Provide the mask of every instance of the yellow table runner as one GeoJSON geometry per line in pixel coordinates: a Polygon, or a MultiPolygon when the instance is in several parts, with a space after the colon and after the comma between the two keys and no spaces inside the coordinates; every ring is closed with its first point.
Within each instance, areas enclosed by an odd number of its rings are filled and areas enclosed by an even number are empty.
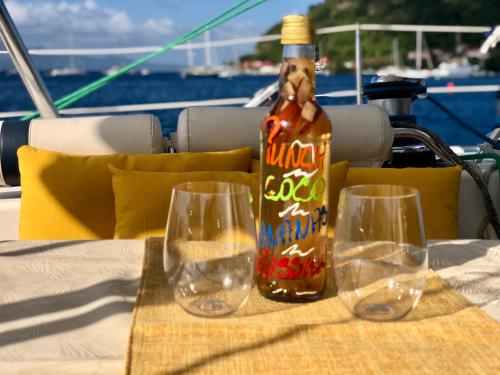
{"type": "Polygon", "coordinates": [[[193,373],[216,374],[390,374],[500,374],[500,325],[455,291],[434,272],[430,271],[425,295],[417,308],[401,321],[392,323],[375,323],[356,319],[349,313],[338,298],[329,296],[317,302],[306,304],[291,304],[272,302],[260,296],[255,288],[249,302],[235,315],[221,319],[203,319],[186,314],[175,302],[165,283],[162,258],[162,240],[151,239],[146,242],[143,274],[135,306],[126,367],[126,374],[189,374],[193,373]]]}

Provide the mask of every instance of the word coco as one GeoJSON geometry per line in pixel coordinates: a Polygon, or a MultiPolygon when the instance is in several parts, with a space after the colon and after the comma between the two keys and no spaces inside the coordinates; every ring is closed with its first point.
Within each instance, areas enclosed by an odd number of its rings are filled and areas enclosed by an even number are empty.
{"type": "Polygon", "coordinates": [[[294,202],[308,202],[312,200],[317,201],[321,200],[326,188],[326,180],[322,177],[317,178],[311,186],[311,178],[306,176],[301,178],[297,184],[292,178],[288,177],[282,180],[277,195],[273,188],[273,182],[276,178],[272,174],[266,177],[264,198],[268,200],[288,202],[291,198],[294,202]],[[300,189],[303,188],[304,192],[300,195],[300,189]]]}

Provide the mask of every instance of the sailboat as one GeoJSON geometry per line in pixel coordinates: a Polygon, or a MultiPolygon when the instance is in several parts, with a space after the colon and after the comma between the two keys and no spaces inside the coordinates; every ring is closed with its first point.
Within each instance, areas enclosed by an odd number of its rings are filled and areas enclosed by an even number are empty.
{"type": "MultiPolygon", "coordinates": [[[[82,69],[77,68],[75,62],[75,57],[73,54],[69,54],[69,66],[62,68],[55,68],[51,70],[50,70],[49,74],[51,77],[68,76],[75,76],[82,75],[86,74],[86,71],[82,69]]],[[[72,37],[70,33],[68,33],[69,45],[70,49],[74,48],[73,47],[73,42],[72,37]]]]}
{"type": "Polygon", "coordinates": [[[433,63],[428,50],[426,54],[420,54],[420,59],[422,55],[426,56],[426,61],[430,69],[421,69],[421,61],[418,59],[416,59],[416,69],[405,67],[400,65],[400,60],[399,43],[397,38],[393,38],[392,43],[392,55],[393,65],[387,66],[377,71],[376,74],[380,76],[387,75],[392,75],[416,79],[427,78],[432,75],[433,63]]]}
{"type": "Polygon", "coordinates": [[[204,33],[205,43],[205,65],[194,65],[193,60],[193,52],[191,48],[189,48],[190,44],[189,41],[187,44],[188,68],[182,70],[180,74],[183,79],[190,77],[218,77],[219,72],[213,65],[212,55],[210,45],[210,35],[209,31],[204,33]]]}
{"type": "Polygon", "coordinates": [[[51,70],[49,74],[51,77],[66,76],[76,76],[85,75],[86,71],[79,69],[73,65],[70,65],[70,66],[62,68],[55,68],[51,70]]]}
{"type": "Polygon", "coordinates": [[[416,53],[416,67],[412,68],[400,66],[399,47],[397,38],[393,39],[392,49],[393,59],[393,65],[388,66],[378,70],[375,74],[380,75],[393,75],[416,79],[437,78],[465,78],[473,76],[479,76],[484,74],[477,65],[471,65],[469,61],[466,57],[449,59],[449,61],[443,61],[435,69],[431,56],[429,48],[426,41],[425,36],[422,35],[422,41],[426,49],[426,53],[416,53]],[[422,57],[425,58],[428,68],[422,70],[422,57]]]}

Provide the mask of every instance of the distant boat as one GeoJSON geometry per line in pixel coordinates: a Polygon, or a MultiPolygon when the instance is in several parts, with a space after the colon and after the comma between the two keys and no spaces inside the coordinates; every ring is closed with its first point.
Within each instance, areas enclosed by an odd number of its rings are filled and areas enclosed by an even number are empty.
{"type": "Polygon", "coordinates": [[[231,66],[222,66],[218,73],[218,77],[221,78],[229,79],[236,76],[242,75],[242,71],[240,68],[231,66]]]}
{"type": "Polygon", "coordinates": [[[115,73],[121,69],[122,67],[119,65],[114,65],[109,68],[102,71],[103,75],[110,75],[115,73]]]}
{"type": "Polygon", "coordinates": [[[332,74],[330,70],[326,68],[321,69],[323,70],[316,71],[316,76],[327,76],[327,77],[331,75],[332,74]]]}
{"type": "Polygon", "coordinates": [[[436,69],[421,69],[419,70],[405,67],[389,66],[383,68],[377,71],[377,75],[395,75],[410,78],[420,78],[424,79],[429,78],[468,78],[468,77],[484,75],[485,73],[480,70],[479,66],[470,64],[467,59],[463,59],[459,60],[454,60],[447,62],[441,62],[436,69]]]}
{"type": "Polygon", "coordinates": [[[280,71],[280,64],[275,64],[269,60],[246,60],[241,63],[243,75],[258,76],[279,75],[280,71]]]}
{"type": "MultiPolygon", "coordinates": [[[[431,69],[424,69],[418,70],[413,68],[405,67],[400,67],[391,65],[380,69],[375,72],[375,75],[383,76],[392,75],[409,78],[418,78],[423,79],[427,78],[431,76],[431,69]]],[[[372,74],[372,72],[369,73],[372,74]]]]}
{"type": "Polygon", "coordinates": [[[269,75],[276,76],[274,75],[279,75],[280,71],[280,65],[278,64],[276,65],[265,65],[261,67],[256,71],[256,75],[263,75],[261,76],[269,75]]]}
{"type": "Polygon", "coordinates": [[[66,76],[78,76],[85,75],[87,71],[74,67],[69,66],[71,67],[59,68],[55,68],[51,70],[50,69],[49,76],[53,77],[66,76]]]}
{"type": "MultiPolygon", "coordinates": [[[[106,76],[114,74],[124,67],[120,66],[122,65],[114,65],[109,68],[102,71],[101,73],[106,76]]],[[[147,68],[142,68],[139,70],[132,70],[126,74],[133,75],[148,76],[152,72],[147,68]]]]}
{"type": "Polygon", "coordinates": [[[199,66],[194,66],[189,68],[183,69],[180,73],[181,78],[186,79],[184,78],[193,77],[218,77],[219,71],[216,69],[211,67],[199,66]]]}
{"type": "Polygon", "coordinates": [[[471,65],[467,59],[462,59],[462,61],[458,60],[453,61],[449,62],[443,62],[439,64],[437,69],[432,69],[432,76],[438,78],[443,77],[461,78],[465,78],[473,76],[482,75],[482,73],[478,65],[471,65]]]}

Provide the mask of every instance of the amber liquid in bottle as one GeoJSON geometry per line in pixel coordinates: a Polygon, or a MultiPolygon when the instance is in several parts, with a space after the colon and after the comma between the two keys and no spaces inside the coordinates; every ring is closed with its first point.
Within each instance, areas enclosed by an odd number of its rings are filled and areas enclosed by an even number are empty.
{"type": "Polygon", "coordinates": [[[259,242],[259,249],[257,261],[257,284],[261,294],[270,299],[291,302],[303,302],[315,300],[321,297],[326,286],[326,258],[328,207],[328,172],[330,157],[329,151],[332,128],[328,117],[315,101],[315,70],[313,45],[285,45],[280,76],[280,97],[260,127],[261,149],[260,158],[261,168],[259,242]]]}

